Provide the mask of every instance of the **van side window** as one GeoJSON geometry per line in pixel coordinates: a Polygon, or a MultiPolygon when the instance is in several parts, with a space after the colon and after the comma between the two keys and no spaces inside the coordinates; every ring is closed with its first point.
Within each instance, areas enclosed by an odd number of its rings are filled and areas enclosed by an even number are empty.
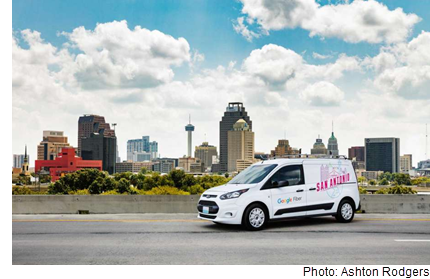
{"type": "Polygon", "coordinates": [[[290,166],[286,166],[277,171],[270,179],[272,186],[276,181],[275,185],[278,184],[282,185],[284,181],[288,181],[288,185],[286,186],[292,186],[297,185],[304,184],[303,166],[301,165],[292,165],[290,166]]]}

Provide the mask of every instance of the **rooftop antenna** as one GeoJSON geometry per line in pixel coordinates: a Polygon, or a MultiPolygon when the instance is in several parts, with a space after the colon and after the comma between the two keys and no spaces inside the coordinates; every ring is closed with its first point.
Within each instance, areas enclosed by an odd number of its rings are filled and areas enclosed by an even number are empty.
{"type": "Polygon", "coordinates": [[[426,124],[426,144],[425,157],[427,160],[428,156],[427,158],[428,154],[428,148],[427,150],[428,146],[428,137],[427,122],[426,124]]]}
{"type": "Polygon", "coordinates": [[[189,124],[191,124],[191,117],[189,113],[189,124]]]}
{"type": "Polygon", "coordinates": [[[284,129],[284,139],[286,139],[286,129],[284,129]]]}

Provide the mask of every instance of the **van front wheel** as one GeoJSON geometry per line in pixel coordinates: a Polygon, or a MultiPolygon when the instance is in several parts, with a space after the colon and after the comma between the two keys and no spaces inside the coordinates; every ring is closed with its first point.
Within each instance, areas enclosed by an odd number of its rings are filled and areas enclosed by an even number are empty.
{"type": "Polygon", "coordinates": [[[268,217],[268,215],[264,207],[258,204],[255,204],[250,206],[245,210],[243,220],[243,224],[247,230],[251,230],[254,231],[263,229],[267,223],[268,217]]]}
{"type": "Polygon", "coordinates": [[[336,217],[337,221],[344,223],[347,223],[352,221],[354,217],[354,208],[352,202],[349,200],[345,200],[340,203],[336,217]]]}

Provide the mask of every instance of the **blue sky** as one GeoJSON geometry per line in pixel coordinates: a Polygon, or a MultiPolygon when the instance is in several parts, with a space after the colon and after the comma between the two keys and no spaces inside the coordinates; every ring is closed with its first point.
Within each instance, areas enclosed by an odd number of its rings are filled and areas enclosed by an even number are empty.
{"type": "MultiPolygon", "coordinates": [[[[242,15],[241,11],[242,5],[239,1],[174,1],[156,0],[140,1],[87,1],[83,0],[69,1],[46,0],[42,1],[14,0],[12,14],[12,26],[15,31],[26,29],[37,30],[42,33],[42,38],[58,47],[67,40],[62,36],[58,36],[58,32],[70,32],[78,26],[83,26],[87,29],[94,29],[97,23],[127,20],[130,29],[137,25],[152,30],[159,30],[174,37],[185,37],[191,46],[206,56],[202,67],[215,67],[219,65],[227,65],[229,61],[242,61],[253,50],[270,43],[286,47],[300,53],[306,51],[305,57],[307,61],[320,63],[311,57],[312,52],[327,54],[334,52],[360,56],[375,55],[378,51],[381,44],[371,44],[365,43],[351,44],[335,38],[327,38],[323,40],[318,37],[310,38],[308,31],[299,28],[276,31],[271,31],[270,36],[264,36],[251,42],[247,41],[233,30],[232,24],[235,19],[242,15]]],[[[391,9],[402,7],[406,13],[414,13],[423,18],[430,18],[430,10],[427,1],[409,1],[391,0],[381,2],[391,9]]],[[[423,20],[414,26],[412,38],[424,30],[430,30],[430,20],[423,20]]],[[[320,1],[322,6],[329,1],[320,1]]]]}
{"type": "MultiPolygon", "coordinates": [[[[331,132],[331,121],[335,120],[341,153],[346,155],[348,146],[362,145],[364,137],[392,136],[401,138],[401,153],[412,153],[416,158],[423,159],[423,134],[418,133],[430,118],[430,96],[425,75],[419,77],[419,70],[430,63],[426,59],[426,38],[430,36],[430,1],[407,1],[396,0],[378,1],[380,26],[383,30],[377,43],[355,30],[348,30],[360,39],[352,42],[341,26],[336,30],[322,30],[303,20],[294,27],[273,28],[272,22],[260,14],[241,13],[247,0],[235,1],[60,1],[54,0],[34,1],[14,0],[12,10],[12,29],[17,45],[13,50],[13,153],[20,153],[24,144],[35,147],[41,139],[42,130],[64,130],[72,145],[76,145],[76,119],[82,113],[97,113],[105,116],[108,122],[118,122],[118,135],[120,155],[124,160],[126,139],[148,135],[158,141],[162,155],[178,157],[184,155],[186,138],[182,127],[191,112],[196,126],[195,145],[206,139],[213,144],[218,145],[218,122],[228,101],[244,101],[253,120],[256,136],[256,151],[269,152],[287,128],[287,137],[294,146],[308,152],[319,133],[326,140],[331,132]],[[137,61],[138,73],[132,83],[122,83],[123,72],[114,72],[123,66],[119,60],[124,56],[136,57],[125,45],[115,47],[98,40],[99,47],[121,55],[109,58],[113,65],[111,69],[104,69],[102,63],[79,73],[83,64],[73,55],[65,57],[61,50],[74,54],[81,54],[89,61],[97,61],[99,48],[89,50],[78,44],[86,41],[75,31],[82,26],[88,31],[94,31],[98,23],[103,25],[112,38],[121,37],[113,31],[111,22],[126,20],[128,31],[138,25],[146,29],[160,31],[164,35],[173,37],[175,46],[181,46],[180,37],[185,39],[190,48],[188,53],[173,53],[177,60],[166,61],[149,76],[145,76],[145,62],[150,56],[137,61]],[[232,27],[240,17],[255,19],[254,24],[247,24],[248,29],[257,33],[266,28],[269,34],[248,41],[232,27]],[[402,16],[413,14],[422,19],[411,23],[394,21],[399,27],[390,26],[384,20],[391,19],[398,7],[403,9],[402,16]],[[104,88],[94,88],[81,77],[98,78],[97,73],[111,73],[110,78],[100,81],[112,85],[104,88]],[[387,43],[396,32],[395,28],[408,30],[410,35],[387,43]],[[188,59],[197,50],[205,59],[196,64],[188,59]],[[40,32],[43,42],[27,38],[35,35],[34,31],[40,32]],[[77,35],[78,41],[73,41],[60,32],[77,35]],[[324,59],[313,58],[313,52],[331,57],[324,59]],[[417,47],[408,48],[407,44],[415,39],[417,47]],[[233,69],[228,68],[230,61],[237,61],[233,69]],[[320,33],[311,38],[309,29],[320,33]],[[351,121],[361,128],[351,130],[351,121]],[[29,136],[24,140],[20,135],[25,131],[29,136]],[[46,103],[45,99],[52,99],[52,104],[46,103]],[[30,116],[34,123],[26,122],[30,116]],[[59,117],[51,118],[56,111],[59,117]],[[75,44],[74,48],[63,44],[75,44]],[[141,128],[134,129],[133,123],[141,128]]],[[[346,2],[333,1],[316,1],[322,6],[331,5],[335,8],[346,2]]],[[[275,3],[304,1],[308,3],[313,0],[279,0],[275,3]]],[[[30,155],[35,158],[35,148],[29,148],[30,155]]],[[[286,18],[287,25],[295,23],[286,18]]],[[[134,32],[130,37],[140,35],[134,32]]]]}

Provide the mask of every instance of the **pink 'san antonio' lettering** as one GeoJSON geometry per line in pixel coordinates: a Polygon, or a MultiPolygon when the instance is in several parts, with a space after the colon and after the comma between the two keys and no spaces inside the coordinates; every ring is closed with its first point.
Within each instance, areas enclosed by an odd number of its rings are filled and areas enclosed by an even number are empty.
{"type": "Polygon", "coordinates": [[[326,190],[337,186],[338,184],[342,184],[350,181],[350,175],[351,174],[347,173],[346,174],[330,178],[324,181],[319,182],[316,184],[317,192],[326,190]]]}

